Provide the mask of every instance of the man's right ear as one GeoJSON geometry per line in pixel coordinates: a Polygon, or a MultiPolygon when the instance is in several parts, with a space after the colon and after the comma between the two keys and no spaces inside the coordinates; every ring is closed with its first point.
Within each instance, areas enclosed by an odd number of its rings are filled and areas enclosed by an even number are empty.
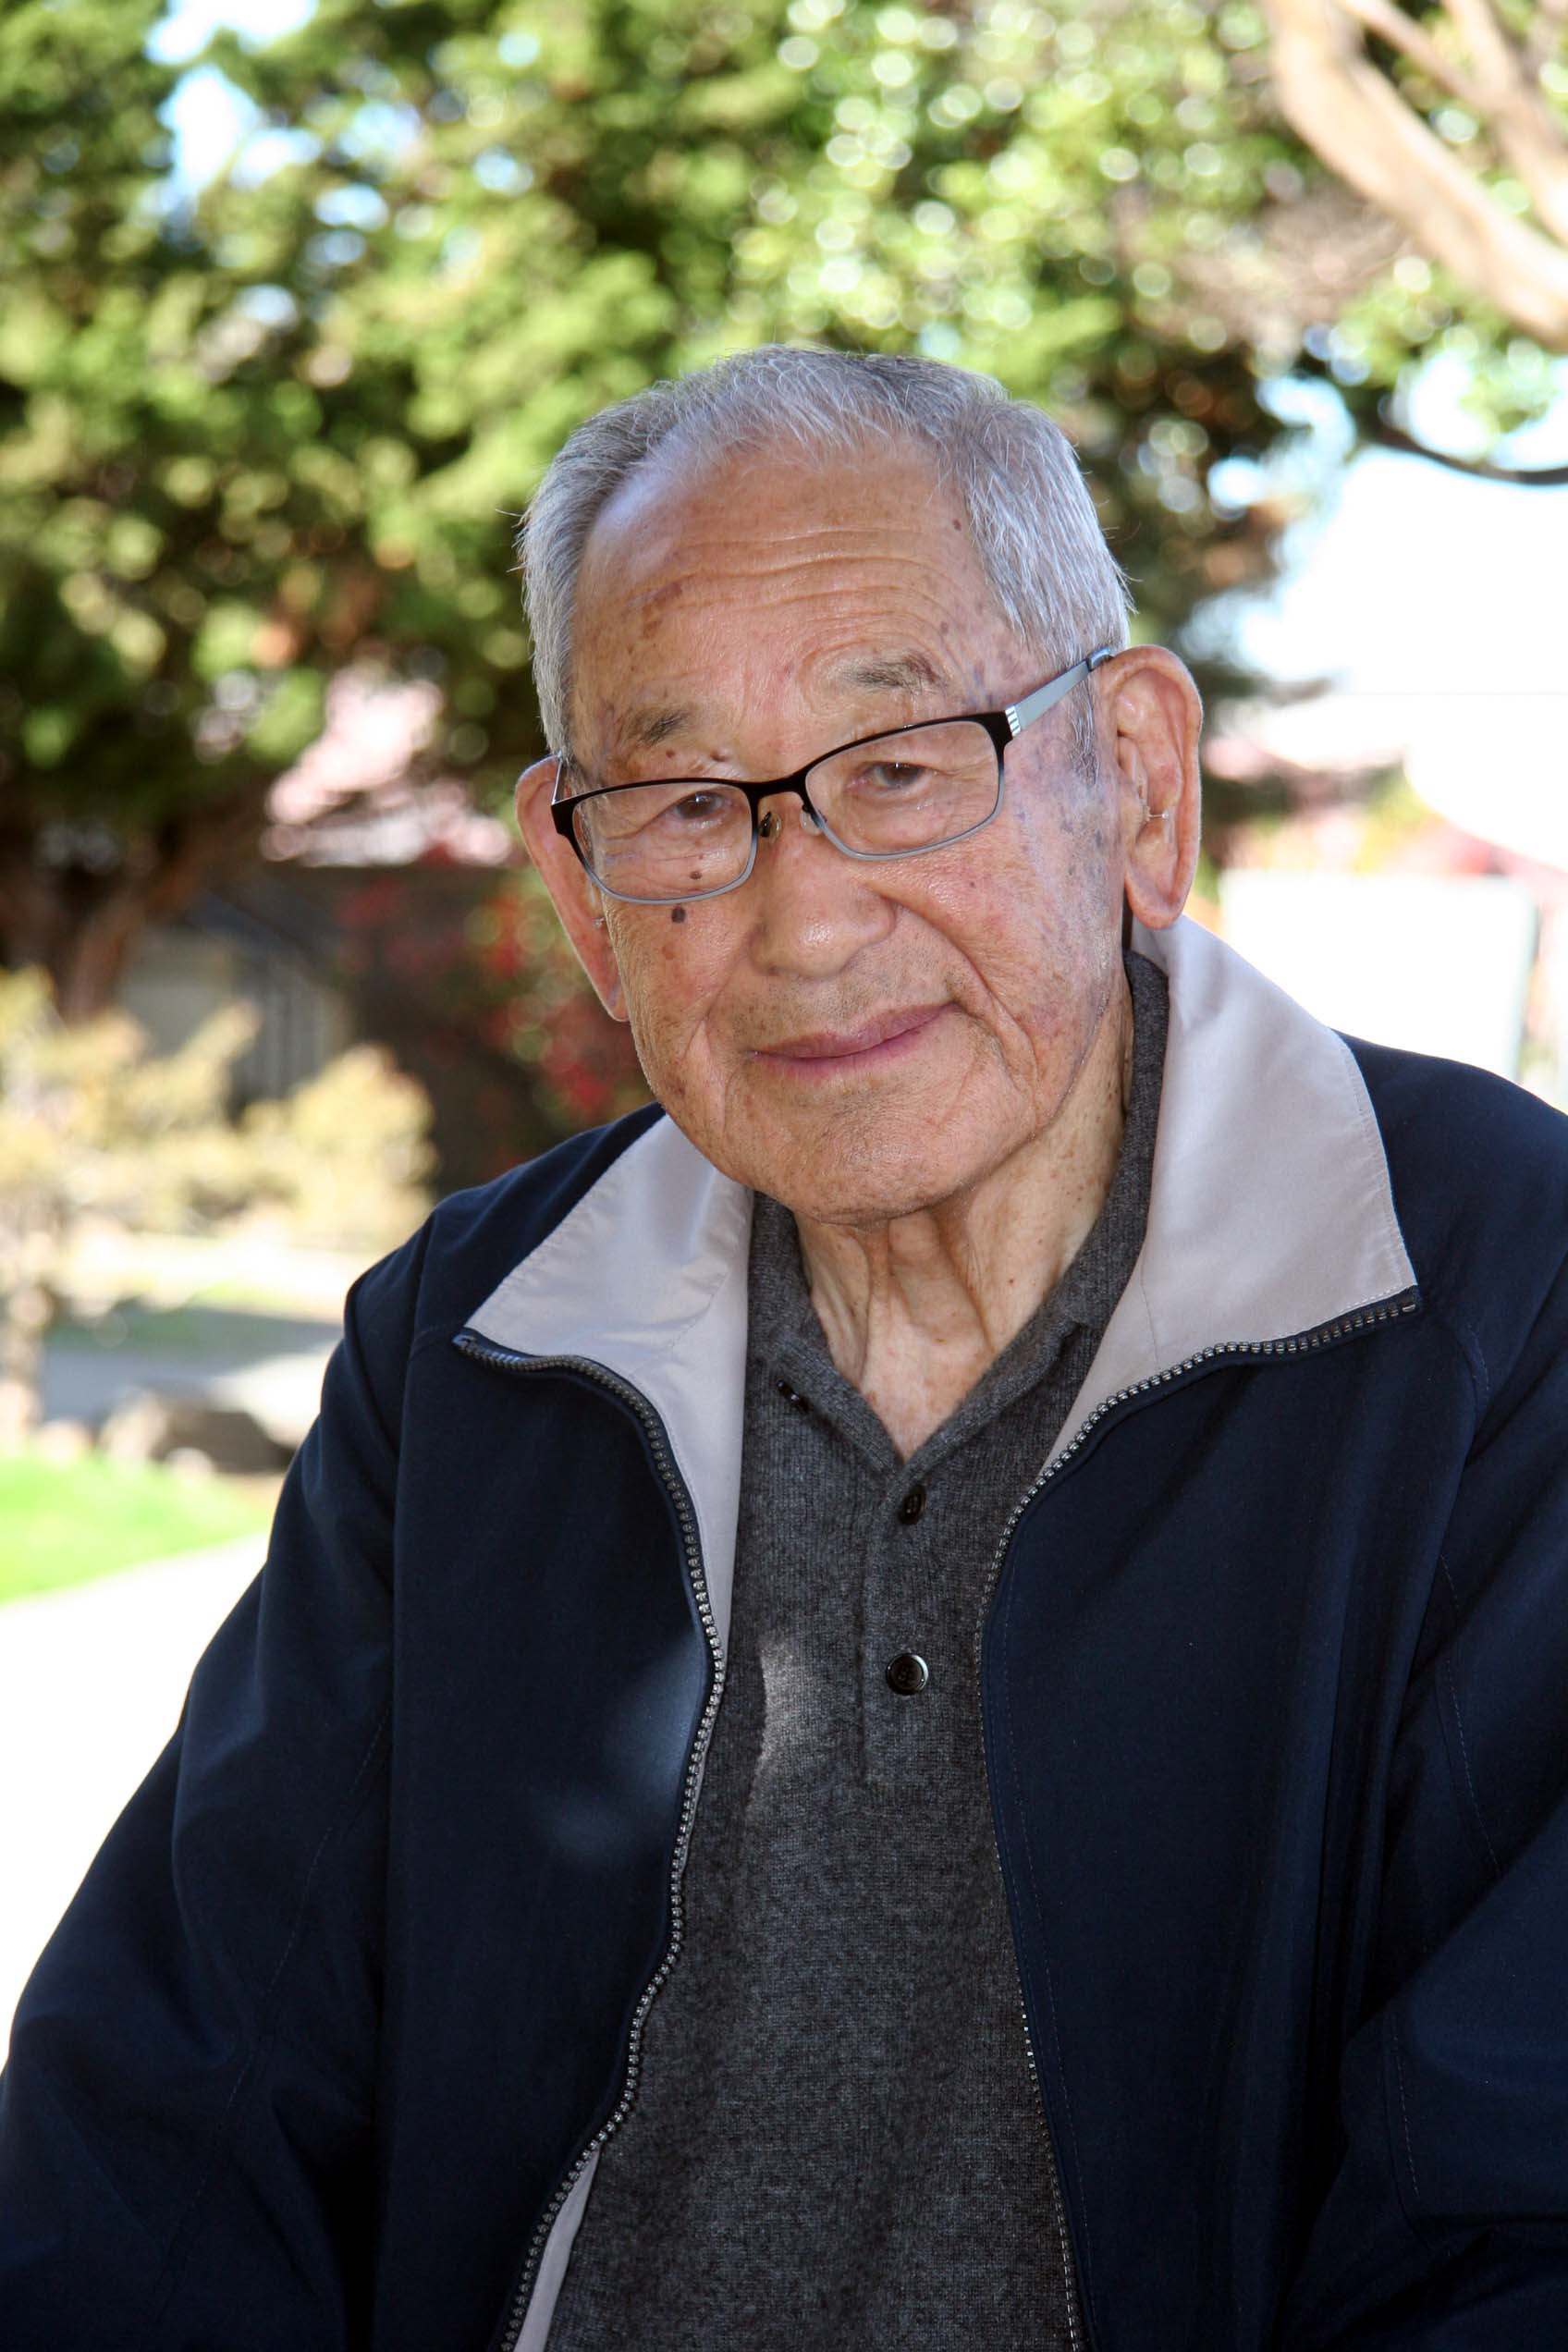
{"type": "Polygon", "coordinates": [[[550,813],[558,770],[556,755],[547,754],[522,773],[516,787],[515,806],[520,831],[574,949],[607,1013],[619,1022],[627,1018],[618,965],[606,925],[603,895],[570,845],[557,830],[550,813]]]}

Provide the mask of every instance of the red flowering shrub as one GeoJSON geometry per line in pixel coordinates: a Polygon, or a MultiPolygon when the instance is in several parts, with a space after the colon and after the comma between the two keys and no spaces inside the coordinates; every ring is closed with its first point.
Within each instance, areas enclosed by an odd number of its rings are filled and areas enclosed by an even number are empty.
{"type": "Polygon", "coordinates": [[[467,920],[467,938],[482,986],[480,1024],[483,1035],[526,1064],[538,1081],[542,1107],[562,1135],[606,1121],[649,1099],[627,1027],[611,1020],[600,1005],[562,932],[539,875],[529,866],[508,870],[467,920]]]}

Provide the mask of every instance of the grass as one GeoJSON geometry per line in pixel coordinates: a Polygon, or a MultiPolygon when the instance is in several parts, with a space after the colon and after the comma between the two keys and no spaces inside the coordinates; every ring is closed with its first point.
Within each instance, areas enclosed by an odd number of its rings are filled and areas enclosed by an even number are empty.
{"type": "Polygon", "coordinates": [[[255,1533],[259,1569],[280,1481],[279,1477],[223,1477],[190,1480],[158,1464],[124,1464],[90,1455],[64,1465],[23,1454],[0,1458],[0,1600],[52,1590],[149,1561],[255,1533]]]}

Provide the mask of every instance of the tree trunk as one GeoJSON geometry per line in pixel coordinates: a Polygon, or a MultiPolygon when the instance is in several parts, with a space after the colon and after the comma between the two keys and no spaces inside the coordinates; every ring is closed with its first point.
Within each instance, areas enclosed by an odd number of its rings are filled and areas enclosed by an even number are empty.
{"type": "Polygon", "coordinates": [[[146,892],[129,887],[107,893],[96,907],[58,926],[53,952],[45,963],[60,1018],[68,1024],[86,1023],[113,1006],[148,920],[146,892]]]}
{"type": "Polygon", "coordinates": [[[73,845],[68,826],[53,826],[41,815],[0,825],[0,966],[16,970],[36,964],[48,974],[56,1009],[70,1024],[85,1022],[113,1006],[145,926],[178,913],[235,860],[252,851],[263,813],[265,782],[260,779],[220,802],[182,812],[143,835],[116,840],[107,827],[82,827],[82,842],[73,845]],[[104,844],[120,854],[106,868],[99,862],[104,844]],[[54,840],[64,839],[64,853],[49,854],[54,840]]]}

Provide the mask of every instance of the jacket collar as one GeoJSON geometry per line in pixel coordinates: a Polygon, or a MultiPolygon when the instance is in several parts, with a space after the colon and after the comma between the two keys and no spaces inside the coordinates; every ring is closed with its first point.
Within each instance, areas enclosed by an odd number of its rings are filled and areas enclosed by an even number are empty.
{"type": "MultiPolygon", "coordinates": [[[[1133,925],[1133,948],[1161,965],[1169,985],[1169,1027],[1144,1247],[1050,1456],[1056,1460],[1106,1400],[1214,1346],[1250,1346],[1296,1336],[1413,1288],[1415,1276],[1399,1228],[1379,1131],[1357,1063],[1344,1041],[1195,922],[1184,917],[1165,932],[1133,925]]],[[[583,1358],[627,1380],[658,1411],[697,1514],[706,1581],[721,1640],[727,1639],[741,1468],[751,1192],[716,1170],[666,1118],[633,1143],[552,1232],[474,1309],[466,1328],[527,1356],[583,1358]]]]}

